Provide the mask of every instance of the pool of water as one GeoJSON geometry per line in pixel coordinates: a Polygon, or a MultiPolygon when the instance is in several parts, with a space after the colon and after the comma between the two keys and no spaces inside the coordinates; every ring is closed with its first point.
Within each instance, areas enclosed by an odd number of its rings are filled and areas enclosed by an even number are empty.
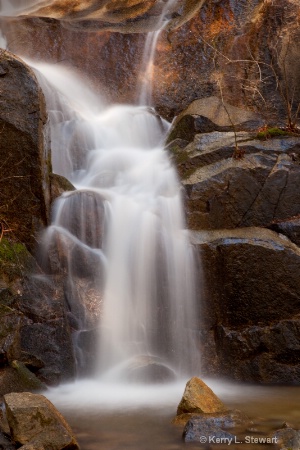
{"type": "MultiPolygon", "coordinates": [[[[74,431],[82,450],[115,450],[119,449],[134,450],[192,450],[204,447],[199,443],[183,443],[182,438],[183,426],[176,426],[171,423],[184,390],[185,382],[160,386],[156,385],[149,386],[125,385],[112,384],[87,380],[61,386],[50,390],[46,395],[64,415],[74,431]]],[[[249,431],[249,436],[267,435],[281,427],[284,421],[295,428],[300,428],[300,387],[292,386],[262,386],[235,384],[220,380],[204,380],[230,409],[236,408],[242,410],[255,423],[250,427],[255,431],[249,431]]],[[[253,443],[239,444],[232,443],[230,449],[271,449],[270,445],[266,446],[253,443]]],[[[212,447],[220,450],[229,446],[219,444],[212,447]]]]}

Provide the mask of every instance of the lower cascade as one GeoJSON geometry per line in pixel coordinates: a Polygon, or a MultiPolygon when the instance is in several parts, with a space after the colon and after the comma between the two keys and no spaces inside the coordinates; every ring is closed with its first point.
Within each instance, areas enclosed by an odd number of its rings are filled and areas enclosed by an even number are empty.
{"type": "Polygon", "coordinates": [[[170,125],[148,107],[119,105],[105,106],[103,100],[94,96],[74,74],[56,66],[33,64],[46,96],[52,145],[53,171],[65,177],[75,186],[76,190],[65,192],[55,203],[52,224],[44,234],[44,262],[50,271],[57,258],[65,274],[65,295],[69,307],[71,324],[75,331],[74,343],[79,373],[86,373],[87,362],[83,343],[85,336],[92,334],[97,342],[97,357],[91,368],[97,378],[113,380],[144,381],[151,382],[172,380],[197,370],[199,356],[195,356],[196,307],[195,302],[195,259],[185,226],[181,188],[176,172],[163,145],[164,137],[170,125]]]}

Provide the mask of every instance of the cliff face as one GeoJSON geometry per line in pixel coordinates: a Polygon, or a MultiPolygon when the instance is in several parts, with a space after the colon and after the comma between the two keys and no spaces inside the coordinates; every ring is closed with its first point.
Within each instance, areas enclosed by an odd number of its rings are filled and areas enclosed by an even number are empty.
{"type": "MultiPolygon", "coordinates": [[[[172,118],[193,100],[213,95],[222,96],[232,104],[239,106],[243,105],[254,110],[264,111],[266,117],[276,120],[286,112],[286,95],[296,103],[299,94],[299,61],[297,43],[299,39],[299,5],[293,0],[286,0],[243,2],[233,0],[215,1],[175,1],[168,14],[171,19],[166,30],[160,35],[154,65],[153,103],[165,117],[172,118]],[[287,94],[286,85],[290,88],[287,94]]],[[[2,24],[12,51],[30,58],[46,61],[61,62],[74,67],[86,74],[93,86],[114,102],[131,102],[136,100],[136,85],[139,78],[146,32],[155,29],[163,2],[80,2],[80,7],[74,2],[63,2],[58,0],[24,17],[8,20],[2,24]]]]}
{"type": "Polygon", "coordinates": [[[0,142],[1,159],[0,196],[0,220],[4,229],[11,229],[16,237],[28,246],[33,248],[37,231],[46,225],[49,212],[49,186],[48,182],[50,158],[49,142],[44,132],[44,126],[47,119],[44,98],[33,71],[20,60],[7,52],[2,51],[0,55],[0,125],[1,129],[0,142]]]}

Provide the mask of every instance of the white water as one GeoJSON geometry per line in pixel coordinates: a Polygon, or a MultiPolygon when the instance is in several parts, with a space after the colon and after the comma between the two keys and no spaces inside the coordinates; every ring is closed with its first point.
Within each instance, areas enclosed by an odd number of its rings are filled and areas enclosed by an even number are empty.
{"type": "Polygon", "coordinates": [[[148,108],[119,105],[107,107],[100,98],[94,97],[78,78],[60,67],[31,63],[48,79],[48,85],[41,79],[47,99],[50,121],[54,172],[63,175],[73,182],[77,189],[76,193],[67,193],[57,201],[52,226],[45,232],[48,251],[54,244],[64,248],[63,253],[68,262],[68,290],[67,297],[71,299],[71,312],[75,317],[81,331],[91,328],[96,325],[84,299],[78,307],[78,286],[80,274],[74,275],[74,261],[78,256],[94,266],[90,284],[96,309],[101,315],[97,370],[97,376],[117,380],[122,379],[132,367],[148,361],[171,367],[179,377],[192,371],[193,364],[199,357],[194,354],[192,334],[195,328],[195,280],[193,251],[188,239],[183,214],[180,183],[168,155],[163,148],[163,140],[169,125],[148,108]]]}
{"type": "Polygon", "coordinates": [[[138,102],[139,105],[152,105],[152,91],[154,78],[155,68],[154,64],[155,62],[155,55],[158,41],[160,36],[162,32],[165,28],[168,23],[166,17],[171,10],[173,5],[177,3],[177,0],[167,0],[164,6],[161,14],[158,20],[157,26],[158,30],[148,33],[145,44],[143,59],[141,69],[141,75],[140,87],[138,91],[139,95],[138,102]]]}
{"type": "MultiPolygon", "coordinates": [[[[47,270],[65,272],[65,296],[70,309],[72,328],[76,329],[74,341],[79,372],[86,366],[85,350],[80,345],[82,333],[99,330],[97,357],[94,379],[118,383],[131,378],[134,369],[142,369],[138,379],[157,381],[157,377],[185,377],[198,371],[199,355],[195,348],[195,333],[198,313],[195,309],[195,287],[196,281],[194,256],[185,227],[180,184],[168,154],[162,147],[169,124],[160,118],[149,107],[122,105],[108,106],[103,99],[91,92],[80,77],[64,67],[27,61],[35,69],[46,98],[50,129],[53,171],[69,179],[76,186],[76,191],[67,192],[55,202],[51,226],[45,231],[44,250],[47,270]]],[[[149,59],[146,71],[146,79],[153,64],[159,32],[150,34],[146,44],[144,62],[149,59]]],[[[37,2],[2,3],[1,12],[14,13],[37,2]]],[[[148,78],[147,87],[143,86],[140,98],[148,101],[151,96],[151,84],[148,78]]],[[[162,29],[165,25],[164,18],[175,1],[169,0],[165,5],[160,21],[162,29]]]]}
{"type": "Polygon", "coordinates": [[[0,15],[3,16],[13,16],[27,12],[27,10],[33,6],[41,5],[45,6],[48,2],[44,0],[0,0],[0,15]]]}
{"type": "Polygon", "coordinates": [[[7,49],[7,41],[0,28],[0,48],[5,49],[7,49]]]}

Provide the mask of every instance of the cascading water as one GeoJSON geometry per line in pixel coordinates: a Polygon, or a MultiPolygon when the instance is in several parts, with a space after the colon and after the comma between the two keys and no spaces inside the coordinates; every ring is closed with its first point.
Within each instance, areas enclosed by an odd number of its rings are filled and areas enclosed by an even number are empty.
{"type": "Polygon", "coordinates": [[[176,4],[177,0],[166,0],[165,4],[162,10],[162,12],[159,18],[156,31],[149,32],[146,39],[142,64],[141,75],[140,89],[138,91],[138,103],[141,105],[152,105],[152,91],[154,71],[154,62],[156,49],[158,40],[160,35],[167,25],[169,23],[166,19],[168,13],[172,10],[172,6],[176,4]]]}
{"type": "Polygon", "coordinates": [[[179,374],[191,371],[193,354],[191,334],[195,324],[195,281],[193,253],[185,230],[180,187],[175,170],[162,146],[164,137],[169,125],[148,108],[129,106],[101,107],[101,100],[91,97],[91,93],[68,73],[56,67],[45,65],[34,65],[58,91],[55,96],[44,80],[40,80],[47,98],[50,121],[54,171],[68,178],[76,187],[76,191],[67,193],[58,200],[52,225],[46,232],[47,247],[58,241],[68,262],[68,296],[71,310],[79,324],[79,333],[93,326],[84,301],[78,309],[78,295],[74,294],[79,275],[74,276],[74,258],[80,258],[93,265],[93,275],[90,285],[101,316],[100,320],[99,359],[97,366],[98,377],[108,373],[109,378],[124,378],[134,367],[148,365],[163,374],[169,374],[166,364],[179,374]]]}
{"type": "Polygon", "coordinates": [[[27,10],[29,8],[33,6],[40,5],[38,4],[42,3],[46,4],[46,2],[42,0],[38,1],[39,0],[0,0],[0,12],[1,16],[10,16],[20,14],[27,10]]]}
{"type": "MultiPolygon", "coordinates": [[[[46,98],[50,126],[53,172],[68,178],[77,190],[67,192],[55,202],[52,224],[45,232],[44,248],[49,271],[56,265],[65,276],[64,288],[74,335],[74,344],[80,373],[87,362],[81,342],[82,334],[99,328],[98,359],[95,365],[96,377],[119,380],[129,378],[136,379],[134,373],[139,373],[138,379],[151,381],[183,375],[197,370],[199,357],[195,355],[194,331],[197,327],[195,308],[195,285],[196,281],[194,256],[185,227],[180,184],[163,144],[169,125],[147,106],[107,106],[101,98],[95,96],[75,74],[57,65],[28,62],[35,69],[46,98]]],[[[146,42],[143,62],[144,80],[140,87],[139,103],[151,103],[151,70],[153,66],[157,41],[166,24],[165,17],[171,11],[174,0],[167,0],[159,20],[160,30],[149,34],[146,42]]],[[[15,7],[12,0],[5,5],[6,11],[15,7]]],[[[38,2],[24,2],[19,7],[26,7],[38,2]]]]}

